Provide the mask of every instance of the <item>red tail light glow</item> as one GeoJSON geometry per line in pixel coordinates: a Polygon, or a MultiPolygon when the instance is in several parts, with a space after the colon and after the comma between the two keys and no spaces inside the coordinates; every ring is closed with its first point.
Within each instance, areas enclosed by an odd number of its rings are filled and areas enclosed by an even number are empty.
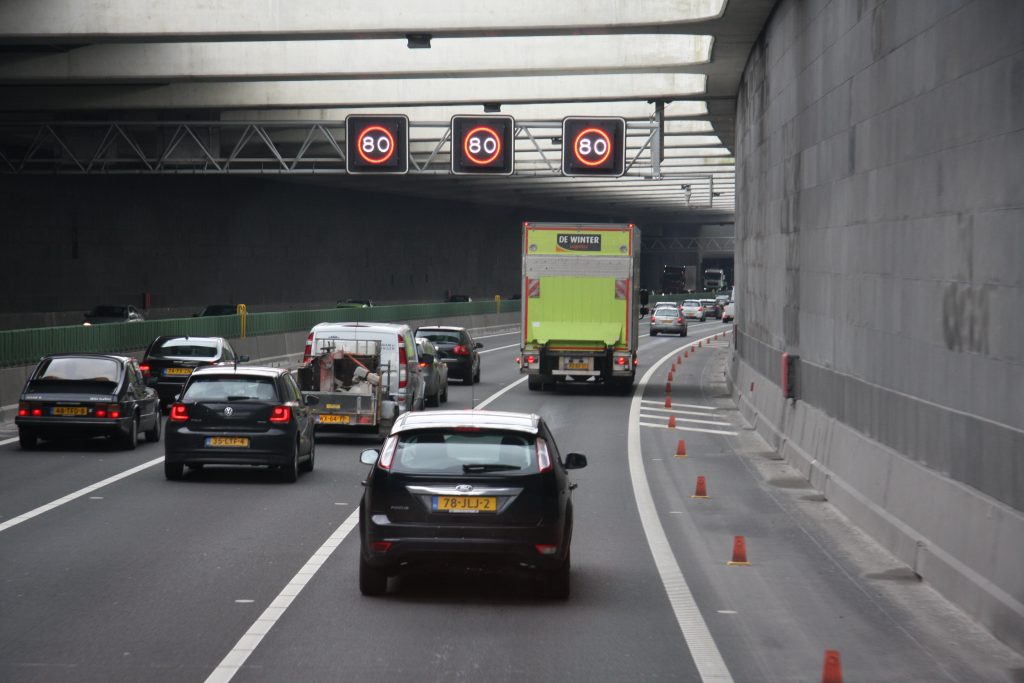
{"type": "Polygon", "coordinates": [[[303,360],[303,364],[308,363],[312,356],[312,349],[314,334],[310,333],[307,338],[307,340],[304,351],[303,360]]]}
{"type": "Polygon", "coordinates": [[[272,423],[288,423],[291,419],[291,408],[288,406],[275,406],[272,410],[269,420],[272,423]]]}
{"type": "Polygon", "coordinates": [[[678,323],[682,323],[684,322],[684,318],[682,317],[678,317],[676,321],[678,323]]]}
{"type": "Polygon", "coordinates": [[[535,544],[535,548],[539,555],[553,555],[557,553],[558,547],[557,545],[547,544],[535,544]]]}
{"type": "Polygon", "coordinates": [[[407,352],[405,345],[405,340],[403,335],[397,335],[399,351],[399,388],[402,389],[407,387],[407,365],[408,361],[407,352]]]}
{"type": "Polygon", "coordinates": [[[536,357],[532,355],[530,355],[526,357],[526,361],[528,364],[532,364],[536,362],[536,357]]]}
{"type": "Polygon", "coordinates": [[[33,408],[31,411],[31,415],[34,416],[42,416],[42,410],[39,408],[33,408]]]}
{"type": "Polygon", "coordinates": [[[171,421],[178,422],[186,422],[189,418],[187,408],[183,403],[177,403],[172,405],[169,418],[171,421]]]}
{"type": "Polygon", "coordinates": [[[150,364],[140,364],[139,368],[145,377],[150,376],[151,368],[150,364]]]}
{"type": "Polygon", "coordinates": [[[466,356],[470,355],[469,349],[464,345],[455,345],[453,352],[454,354],[460,356],[466,356]]]}
{"type": "Polygon", "coordinates": [[[104,418],[107,416],[107,412],[105,409],[101,408],[97,408],[94,412],[94,416],[100,418],[104,418]]]}
{"type": "Polygon", "coordinates": [[[427,367],[428,364],[425,362],[420,362],[419,365],[419,367],[424,368],[422,367],[427,367]]]}
{"type": "Polygon", "coordinates": [[[25,417],[23,416],[28,416],[29,412],[26,408],[19,408],[18,412],[18,416],[25,417]]]}
{"type": "Polygon", "coordinates": [[[622,366],[626,365],[627,360],[624,356],[620,356],[616,358],[616,364],[622,366]]]}
{"type": "Polygon", "coordinates": [[[392,542],[384,541],[376,541],[371,543],[371,547],[374,552],[384,553],[388,551],[392,545],[392,542]]]}

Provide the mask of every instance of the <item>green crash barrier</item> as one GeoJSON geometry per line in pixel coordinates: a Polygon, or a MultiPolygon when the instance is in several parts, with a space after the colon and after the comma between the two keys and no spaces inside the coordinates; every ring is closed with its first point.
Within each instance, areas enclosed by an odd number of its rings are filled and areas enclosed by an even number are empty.
{"type": "MultiPolygon", "coordinates": [[[[86,326],[82,325],[0,331],[0,367],[36,363],[41,357],[55,353],[80,352],[105,353],[124,352],[145,348],[155,337],[163,335],[218,336],[230,339],[308,330],[320,322],[381,322],[422,320],[498,313],[498,304],[494,301],[412,304],[364,308],[336,308],[283,312],[251,313],[240,307],[240,314],[223,316],[182,318],[129,323],[115,323],[86,326]]],[[[518,312],[520,301],[502,301],[501,312],[518,312]]]]}

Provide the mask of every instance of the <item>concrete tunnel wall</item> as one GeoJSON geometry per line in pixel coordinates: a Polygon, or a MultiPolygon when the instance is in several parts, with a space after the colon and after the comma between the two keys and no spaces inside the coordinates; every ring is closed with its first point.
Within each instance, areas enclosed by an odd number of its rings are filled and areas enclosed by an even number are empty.
{"type": "Polygon", "coordinates": [[[1024,650],[1024,274],[1024,2],[781,1],[776,8],[746,63],[737,109],[737,252],[738,350],[730,370],[735,393],[745,414],[833,503],[910,567],[1011,646],[1024,650]],[[779,386],[781,352],[798,355],[796,401],[784,400],[779,386]]]}
{"type": "Polygon", "coordinates": [[[142,294],[149,291],[154,312],[191,314],[207,303],[245,303],[253,310],[270,310],[307,303],[332,305],[339,298],[371,298],[377,301],[441,301],[448,290],[477,298],[519,293],[521,223],[525,220],[587,220],[524,207],[447,202],[399,195],[369,193],[295,179],[210,176],[5,176],[0,184],[0,239],[0,268],[5,286],[0,302],[0,317],[11,319],[16,327],[81,322],[82,312],[99,303],[142,303],[142,294]],[[32,316],[42,311],[70,311],[67,316],[32,316]]]}

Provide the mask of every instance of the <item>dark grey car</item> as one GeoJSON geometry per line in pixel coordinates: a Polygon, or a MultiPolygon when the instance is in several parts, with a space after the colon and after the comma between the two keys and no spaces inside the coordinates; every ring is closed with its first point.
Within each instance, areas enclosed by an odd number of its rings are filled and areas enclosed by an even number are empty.
{"type": "Polygon", "coordinates": [[[423,373],[425,385],[424,394],[424,401],[426,405],[435,407],[448,400],[448,366],[438,357],[436,347],[427,339],[419,337],[416,341],[419,363],[423,373]]]}

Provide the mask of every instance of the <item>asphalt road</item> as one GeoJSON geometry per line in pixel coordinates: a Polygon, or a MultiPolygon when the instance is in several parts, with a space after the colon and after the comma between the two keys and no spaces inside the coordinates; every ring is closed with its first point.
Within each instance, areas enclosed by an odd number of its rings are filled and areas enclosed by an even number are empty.
{"type": "Polygon", "coordinates": [[[847,681],[1020,681],[1024,661],[998,644],[850,526],[744,425],[722,382],[731,336],[689,352],[672,376],[671,407],[665,408],[667,372],[685,345],[731,328],[710,322],[691,325],[690,338],[642,338],[640,371],[651,375],[631,399],[584,386],[530,393],[515,369],[517,334],[486,337],[481,385],[451,384],[449,407],[541,412],[552,426],[561,451],[587,453],[590,465],[576,473],[572,598],[564,604],[538,599],[528,581],[494,574],[421,574],[394,581],[386,598],[362,598],[357,587],[358,531],[351,528],[366,470],[357,455],[375,441],[334,435],[319,439],[315,471],[288,485],[258,469],[208,469],[168,483],[160,467],[164,444],[141,444],[134,453],[110,449],[101,441],[46,444],[37,452],[21,452],[16,443],[0,444],[0,681],[278,681],[539,680],[820,681],[825,649],[837,649],[847,681]],[[735,535],[744,535],[750,566],[728,566],[735,535]],[[709,499],[694,499],[696,476],[705,476],[709,499]],[[685,440],[687,458],[675,457],[679,439],[685,440]]]}

